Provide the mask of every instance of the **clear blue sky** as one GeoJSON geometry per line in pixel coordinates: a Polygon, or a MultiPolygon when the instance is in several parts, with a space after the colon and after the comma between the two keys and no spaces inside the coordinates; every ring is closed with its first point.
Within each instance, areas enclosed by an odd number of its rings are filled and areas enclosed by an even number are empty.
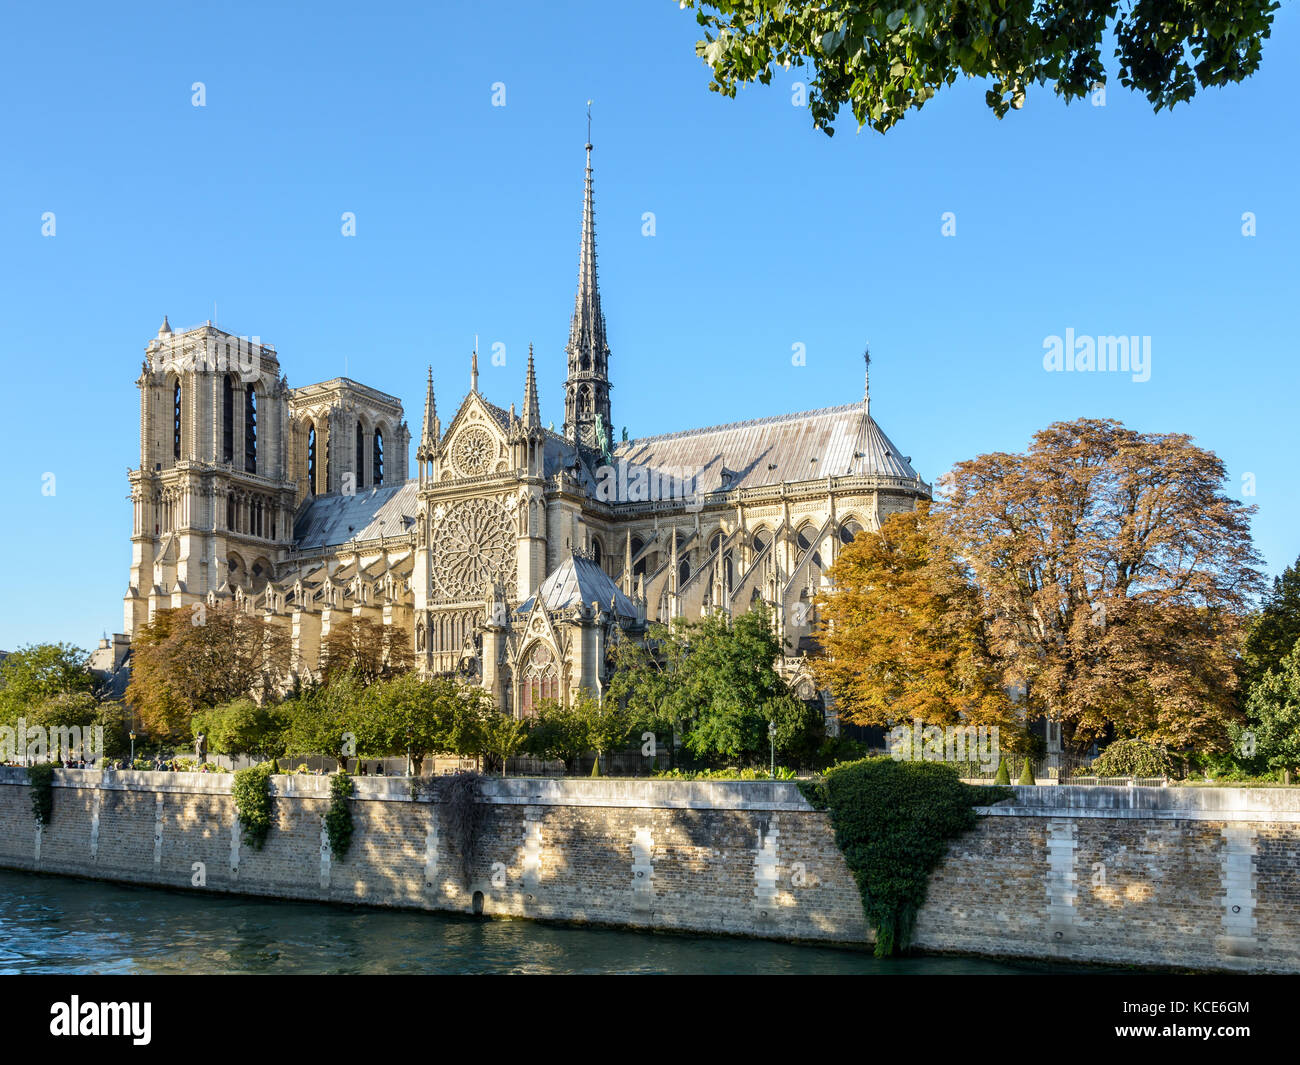
{"type": "Polygon", "coordinates": [[[621,4],[293,5],[11,5],[0,51],[0,402],[8,459],[0,465],[0,648],[53,639],[92,646],[103,630],[119,630],[130,555],[126,470],[138,462],[138,369],[164,312],[177,327],[205,321],[275,344],[292,386],[344,374],[402,397],[417,433],[426,363],[433,363],[444,417],[465,393],[472,340],[506,345],[506,367],[483,366],[481,389],[501,406],[520,401],[527,343],[537,346],[544,419],[562,422],[563,352],[576,277],[586,99],[593,98],[599,266],[611,342],[614,424],[636,436],[858,400],[863,342],[872,348],[873,414],[929,481],[978,452],[1024,448],[1033,432],[1055,420],[1108,415],[1142,431],[1186,431],[1226,461],[1236,493],[1246,472],[1257,478],[1255,537],[1273,575],[1300,554],[1295,320],[1298,240],[1294,72],[1300,65],[1300,11],[1284,4],[1256,78],[1159,115],[1113,80],[1104,107],[1063,104],[1047,90],[1031,91],[1023,110],[997,122],[973,81],[952,88],[884,136],[842,125],[828,140],[790,100],[796,70],[730,100],[708,92],[693,15],[667,0],[621,4]],[[1152,378],[1045,373],[1043,339],[1066,332],[1151,336],[1152,378]],[[340,236],[342,212],[356,212],[357,237],[340,236]],[[1256,213],[1258,236],[1240,235],[1245,211],[1256,213]],[[206,107],[191,106],[193,82],[206,83],[206,107]],[[42,213],[55,212],[56,236],[41,236],[42,213]],[[946,211],[956,213],[957,236],[940,235],[946,211]],[[494,82],[505,83],[506,107],[491,106],[494,82]],[[645,211],[656,214],[656,236],[641,235],[645,211]],[[41,494],[44,473],[56,474],[56,495],[41,494]],[[791,365],[793,344],[805,345],[806,366],[791,365]]]}

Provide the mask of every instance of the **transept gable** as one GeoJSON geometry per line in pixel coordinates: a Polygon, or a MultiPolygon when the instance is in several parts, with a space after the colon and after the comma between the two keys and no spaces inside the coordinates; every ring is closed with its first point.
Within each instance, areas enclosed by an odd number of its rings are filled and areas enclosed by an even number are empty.
{"type": "Polygon", "coordinates": [[[485,400],[477,391],[472,391],[465,398],[444,435],[441,446],[443,458],[441,481],[447,481],[490,476],[507,472],[510,468],[507,440],[509,417],[507,412],[485,400]]]}

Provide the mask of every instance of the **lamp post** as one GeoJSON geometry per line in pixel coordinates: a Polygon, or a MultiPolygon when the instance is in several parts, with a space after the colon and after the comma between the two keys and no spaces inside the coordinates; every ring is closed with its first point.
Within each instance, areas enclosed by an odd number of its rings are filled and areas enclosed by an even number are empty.
{"type": "Polygon", "coordinates": [[[408,744],[407,759],[406,774],[409,778],[412,774],[412,752],[413,734],[412,730],[408,728],[407,733],[408,744]]]}
{"type": "Polygon", "coordinates": [[[130,742],[130,750],[131,752],[130,757],[133,768],[134,765],[134,743],[136,738],[136,734],[133,729],[129,734],[130,742]]]}
{"type": "Polygon", "coordinates": [[[775,740],[777,729],[775,722],[769,721],[768,728],[768,732],[771,748],[771,760],[770,779],[775,780],[775,740]]]}

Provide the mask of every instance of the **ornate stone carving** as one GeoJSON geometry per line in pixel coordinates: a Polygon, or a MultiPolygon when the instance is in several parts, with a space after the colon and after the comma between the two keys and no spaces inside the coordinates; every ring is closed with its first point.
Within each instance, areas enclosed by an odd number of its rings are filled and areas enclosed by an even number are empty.
{"type": "Polygon", "coordinates": [[[492,436],[484,429],[476,426],[472,426],[459,433],[453,446],[453,456],[456,467],[463,476],[470,477],[479,476],[489,472],[492,468],[492,461],[495,455],[495,446],[492,436]]]}
{"type": "Polygon", "coordinates": [[[502,504],[493,499],[478,498],[452,504],[441,517],[436,517],[431,546],[432,573],[435,595],[442,600],[455,602],[476,599],[482,595],[486,583],[500,581],[513,584],[516,577],[516,543],[508,512],[502,504]]]}

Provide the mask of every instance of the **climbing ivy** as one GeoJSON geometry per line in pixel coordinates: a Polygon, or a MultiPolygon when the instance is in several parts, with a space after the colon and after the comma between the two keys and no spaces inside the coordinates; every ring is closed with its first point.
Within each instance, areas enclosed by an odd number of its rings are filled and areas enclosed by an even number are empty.
{"type": "Polygon", "coordinates": [[[467,889],[470,885],[472,874],[488,812],[481,790],[483,776],[475,771],[461,771],[449,776],[411,778],[412,796],[440,804],[438,814],[439,822],[445,830],[452,850],[457,856],[462,883],[467,889]]]}
{"type": "Polygon", "coordinates": [[[355,791],[353,779],[345,772],[341,771],[333,775],[330,786],[331,802],[324,819],[327,837],[332,856],[336,860],[342,860],[349,849],[354,827],[350,800],[355,791]]]}
{"type": "Polygon", "coordinates": [[[800,786],[814,807],[829,810],[837,842],[858,885],[866,919],[876,934],[875,955],[883,958],[908,950],[917,911],[925,900],[929,877],[946,853],[948,842],[974,827],[977,817],[972,806],[991,804],[1009,796],[1002,788],[962,784],[954,768],[937,762],[895,760],[888,756],[841,764],[827,771],[822,782],[800,786]]]}
{"type": "Polygon", "coordinates": [[[260,850],[264,844],[272,823],[271,810],[270,778],[273,767],[269,762],[240,770],[234,774],[232,793],[239,820],[243,828],[243,841],[254,849],[260,850]]]}
{"type": "Polygon", "coordinates": [[[52,822],[53,802],[53,777],[58,765],[52,762],[28,765],[28,777],[32,790],[32,806],[35,819],[39,825],[46,826],[52,822]]]}

